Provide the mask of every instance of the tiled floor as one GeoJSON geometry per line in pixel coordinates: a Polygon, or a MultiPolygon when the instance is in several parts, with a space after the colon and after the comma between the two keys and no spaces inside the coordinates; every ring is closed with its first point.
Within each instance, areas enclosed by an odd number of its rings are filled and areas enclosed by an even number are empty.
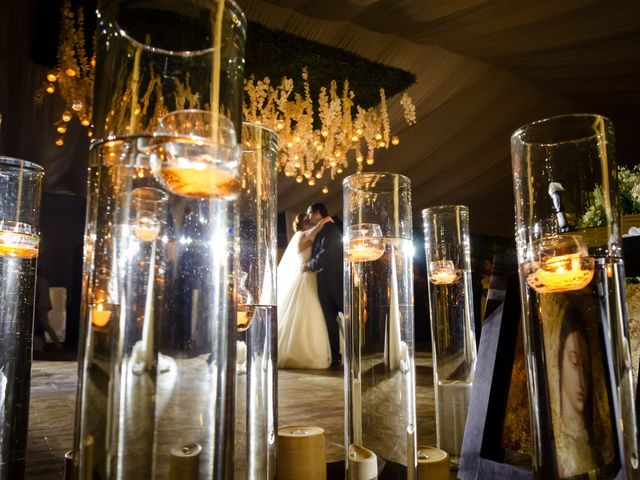
{"type": "MultiPolygon", "coordinates": [[[[27,478],[37,480],[62,480],[64,473],[64,452],[71,449],[73,433],[77,363],[71,362],[35,361],[33,365],[29,435],[27,458],[27,478]]],[[[327,461],[336,461],[343,458],[343,379],[341,371],[280,370],[279,375],[279,426],[304,424],[321,426],[325,429],[327,441],[327,461]]],[[[433,384],[430,355],[421,353],[416,358],[418,445],[435,444],[435,430],[433,384]]]]}

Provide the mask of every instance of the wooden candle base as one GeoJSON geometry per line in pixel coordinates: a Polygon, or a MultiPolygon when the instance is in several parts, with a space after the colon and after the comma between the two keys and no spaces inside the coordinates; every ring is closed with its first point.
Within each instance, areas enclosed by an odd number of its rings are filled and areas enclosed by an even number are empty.
{"type": "Polygon", "coordinates": [[[291,426],[278,429],[277,480],[326,480],[325,434],[323,428],[311,426],[291,426]]]}
{"type": "Polygon", "coordinates": [[[450,480],[450,461],[448,453],[435,447],[427,446],[418,447],[418,480],[450,480]]]}

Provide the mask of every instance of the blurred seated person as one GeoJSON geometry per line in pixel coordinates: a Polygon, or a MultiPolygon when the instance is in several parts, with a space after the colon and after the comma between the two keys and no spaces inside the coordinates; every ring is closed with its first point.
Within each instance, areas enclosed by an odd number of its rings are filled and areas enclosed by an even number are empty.
{"type": "Polygon", "coordinates": [[[49,292],[50,284],[41,274],[38,270],[36,281],[36,287],[34,311],[34,324],[33,351],[45,351],[45,340],[44,333],[48,333],[53,342],[55,351],[60,350],[62,347],[55,331],[49,322],[48,314],[52,307],[49,292]]]}

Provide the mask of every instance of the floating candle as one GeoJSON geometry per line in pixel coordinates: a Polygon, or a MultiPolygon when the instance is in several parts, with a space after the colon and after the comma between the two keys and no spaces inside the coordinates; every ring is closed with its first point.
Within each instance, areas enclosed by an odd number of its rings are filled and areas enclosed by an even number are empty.
{"type": "Polygon", "coordinates": [[[254,305],[237,304],[237,327],[238,331],[243,331],[249,328],[253,319],[255,312],[257,306],[254,305]]]}
{"type": "Polygon", "coordinates": [[[530,287],[540,293],[544,293],[579,290],[587,286],[592,280],[594,273],[594,259],[589,257],[585,257],[580,254],[569,254],[550,258],[542,262],[533,262],[528,268],[535,270],[527,276],[527,282],[530,287]]]}
{"type": "Polygon", "coordinates": [[[232,122],[225,117],[208,111],[186,110],[170,113],[160,120],[157,134],[149,148],[150,161],[155,175],[172,193],[186,197],[209,198],[213,197],[224,198],[235,198],[240,192],[240,183],[238,177],[238,170],[241,153],[236,141],[235,131],[232,122]]]}
{"type": "Polygon", "coordinates": [[[588,251],[582,237],[578,235],[571,235],[567,236],[556,236],[544,238],[535,244],[539,258],[524,265],[527,273],[527,284],[539,293],[546,293],[579,290],[586,287],[593,279],[595,262],[593,258],[588,256],[588,251]]]}
{"type": "Polygon", "coordinates": [[[187,166],[163,166],[159,172],[167,186],[172,192],[182,196],[193,197],[221,197],[226,198],[236,196],[240,190],[240,184],[235,175],[212,166],[208,166],[204,163],[193,161],[187,166]]]}
{"type": "Polygon", "coordinates": [[[438,260],[430,262],[430,266],[429,281],[434,284],[440,285],[447,284],[452,284],[458,281],[459,277],[457,270],[455,268],[453,261],[449,260],[438,260]]]}
{"type": "Polygon", "coordinates": [[[137,218],[133,227],[133,232],[136,237],[141,240],[146,242],[153,241],[158,235],[160,231],[160,222],[152,216],[142,215],[137,218]]]}
{"type": "Polygon", "coordinates": [[[347,256],[347,260],[351,262],[362,262],[378,260],[384,253],[384,244],[382,238],[370,237],[368,238],[363,238],[351,239],[348,243],[345,252],[347,256]]]}
{"type": "Polygon", "coordinates": [[[376,224],[363,224],[354,225],[349,227],[346,235],[345,248],[345,254],[348,261],[353,262],[365,262],[378,260],[384,253],[385,245],[380,226],[376,224]]]}
{"type": "Polygon", "coordinates": [[[10,256],[24,258],[33,258],[37,256],[39,251],[38,246],[39,239],[37,236],[13,231],[0,230],[0,256],[10,256]]]}

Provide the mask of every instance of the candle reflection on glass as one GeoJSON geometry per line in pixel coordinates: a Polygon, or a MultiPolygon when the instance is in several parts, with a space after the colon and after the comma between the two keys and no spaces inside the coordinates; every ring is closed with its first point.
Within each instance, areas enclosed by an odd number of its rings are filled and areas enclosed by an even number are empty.
{"type": "Polygon", "coordinates": [[[371,224],[364,223],[353,225],[348,227],[345,240],[345,252],[347,261],[357,263],[377,260],[383,255],[385,248],[384,240],[382,236],[381,227],[377,224],[371,224]]]}
{"type": "Polygon", "coordinates": [[[105,309],[103,303],[98,303],[93,307],[92,312],[92,324],[97,327],[104,327],[108,325],[111,315],[111,311],[105,309]]]}
{"type": "Polygon", "coordinates": [[[146,242],[150,242],[156,239],[160,232],[163,218],[166,214],[165,210],[165,206],[167,199],[167,195],[160,190],[149,187],[141,187],[133,190],[131,194],[131,218],[130,222],[132,231],[135,237],[140,240],[146,242]]]}
{"type": "Polygon", "coordinates": [[[133,233],[139,240],[144,241],[151,241],[155,239],[160,231],[160,222],[156,219],[151,216],[141,215],[137,219],[133,226],[133,233]]]}
{"type": "Polygon", "coordinates": [[[561,292],[579,290],[587,286],[593,278],[594,272],[594,259],[588,256],[587,248],[581,236],[577,235],[568,235],[566,236],[553,236],[544,238],[534,244],[539,260],[531,262],[525,266],[529,272],[527,276],[527,284],[539,293],[561,292]]]}
{"type": "Polygon", "coordinates": [[[449,284],[453,284],[459,280],[459,275],[455,268],[453,261],[449,260],[438,260],[430,262],[429,281],[434,284],[438,285],[449,284]]]}

